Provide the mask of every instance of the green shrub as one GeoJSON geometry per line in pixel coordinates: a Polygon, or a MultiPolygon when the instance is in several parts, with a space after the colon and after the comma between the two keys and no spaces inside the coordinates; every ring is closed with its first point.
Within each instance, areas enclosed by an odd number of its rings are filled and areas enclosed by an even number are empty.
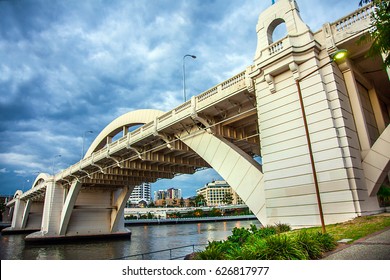
{"type": "Polygon", "coordinates": [[[225,259],[222,245],[224,241],[213,241],[208,243],[208,245],[204,251],[197,252],[194,257],[194,259],[199,260],[221,260],[225,259]]]}
{"type": "Polygon", "coordinates": [[[318,232],[316,232],[313,236],[313,238],[317,240],[319,243],[323,252],[327,252],[332,250],[336,248],[337,244],[337,243],[333,237],[333,236],[328,233],[322,234],[324,233],[318,232]]]}
{"type": "Polygon", "coordinates": [[[275,226],[266,226],[261,228],[254,233],[255,236],[260,238],[264,238],[268,236],[273,235],[277,233],[277,231],[275,226]]]}
{"type": "Polygon", "coordinates": [[[309,258],[310,259],[312,260],[321,258],[323,252],[323,248],[321,242],[322,241],[317,238],[316,237],[317,233],[309,232],[305,230],[300,230],[296,236],[295,234],[295,240],[302,250],[305,251],[309,258]]]}
{"type": "Polygon", "coordinates": [[[228,237],[228,239],[227,240],[234,243],[243,244],[252,233],[251,231],[245,228],[239,228],[235,227],[232,231],[232,235],[228,237]]]}
{"type": "Polygon", "coordinates": [[[226,258],[230,260],[256,260],[260,259],[261,252],[263,251],[266,245],[266,243],[264,239],[252,236],[244,245],[240,247],[236,247],[235,249],[226,254],[226,258]]]}
{"type": "Polygon", "coordinates": [[[265,243],[263,248],[259,253],[259,259],[266,260],[306,260],[310,258],[304,249],[303,251],[294,239],[284,234],[278,234],[276,235],[272,235],[265,238],[265,243]]]}

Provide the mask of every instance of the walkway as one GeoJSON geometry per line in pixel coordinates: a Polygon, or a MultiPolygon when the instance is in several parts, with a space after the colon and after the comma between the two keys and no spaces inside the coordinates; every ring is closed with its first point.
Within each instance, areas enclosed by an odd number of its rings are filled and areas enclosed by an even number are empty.
{"type": "Polygon", "coordinates": [[[324,258],[326,260],[390,260],[390,228],[381,231],[364,238],[357,240],[351,244],[345,246],[324,258]]]}

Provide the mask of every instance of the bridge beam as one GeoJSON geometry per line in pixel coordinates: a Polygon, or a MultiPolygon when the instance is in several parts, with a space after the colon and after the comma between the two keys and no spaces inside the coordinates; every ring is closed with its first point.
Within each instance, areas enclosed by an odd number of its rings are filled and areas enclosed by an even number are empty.
{"type": "Polygon", "coordinates": [[[168,163],[181,165],[195,167],[209,167],[209,166],[205,160],[201,158],[188,158],[180,156],[169,155],[161,153],[148,152],[144,154],[144,161],[151,161],[155,162],[168,163]]]}
{"type": "Polygon", "coordinates": [[[72,213],[79,193],[81,189],[82,183],[77,180],[75,180],[70,187],[68,194],[67,194],[65,202],[62,208],[61,217],[60,222],[59,235],[65,235],[67,230],[70,218],[72,213]]]}
{"type": "Polygon", "coordinates": [[[187,166],[169,165],[159,165],[158,163],[139,161],[125,161],[123,169],[136,170],[144,171],[143,170],[149,171],[153,171],[173,173],[193,174],[195,171],[194,167],[187,166]]]}

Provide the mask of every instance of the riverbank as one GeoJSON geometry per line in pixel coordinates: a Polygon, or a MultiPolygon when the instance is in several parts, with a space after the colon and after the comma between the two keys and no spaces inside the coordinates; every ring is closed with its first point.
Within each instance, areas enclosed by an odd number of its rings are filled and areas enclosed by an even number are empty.
{"type": "Polygon", "coordinates": [[[358,259],[384,260],[390,258],[389,250],[390,246],[389,240],[390,236],[390,213],[377,214],[377,215],[358,217],[354,219],[343,223],[331,224],[326,226],[326,233],[321,233],[321,228],[319,227],[290,230],[284,227],[283,231],[277,228],[284,224],[277,224],[275,228],[253,228],[233,231],[231,235],[224,241],[210,243],[205,250],[192,255],[193,259],[204,260],[234,260],[238,259],[265,260],[289,260],[293,259],[298,260],[321,259],[360,260],[358,259]]]}
{"type": "Polygon", "coordinates": [[[125,226],[145,225],[149,225],[170,224],[175,224],[194,223],[217,222],[230,221],[253,220],[257,219],[255,215],[241,215],[239,216],[227,216],[207,217],[203,217],[195,218],[197,217],[189,218],[178,218],[156,219],[137,219],[125,220],[125,226]]]}

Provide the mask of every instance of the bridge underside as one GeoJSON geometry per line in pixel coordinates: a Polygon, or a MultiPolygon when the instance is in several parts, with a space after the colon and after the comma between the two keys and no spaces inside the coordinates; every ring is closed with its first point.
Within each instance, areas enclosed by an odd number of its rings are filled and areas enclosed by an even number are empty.
{"type": "MultiPolygon", "coordinates": [[[[154,134],[144,138],[136,144],[109,154],[105,157],[93,160],[87,167],[77,170],[50,183],[39,192],[35,192],[25,198],[31,201],[38,201],[42,204],[49,205],[53,209],[43,209],[43,213],[47,213],[48,217],[43,214],[41,231],[27,236],[26,241],[38,241],[51,238],[55,239],[81,236],[104,235],[115,233],[126,233],[126,229],[122,226],[120,213],[132,190],[136,186],[146,182],[152,183],[160,179],[170,179],[181,174],[192,174],[200,169],[213,167],[218,171],[202,153],[195,151],[192,146],[186,144],[188,140],[202,134],[206,134],[213,139],[220,139],[242,155],[246,154],[249,160],[254,156],[260,154],[260,148],[256,108],[254,102],[254,95],[245,90],[241,90],[228,100],[216,106],[212,106],[180,120],[175,124],[154,134]]],[[[253,161],[256,166],[255,170],[260,170],[260,165],[253,161]]]]}

